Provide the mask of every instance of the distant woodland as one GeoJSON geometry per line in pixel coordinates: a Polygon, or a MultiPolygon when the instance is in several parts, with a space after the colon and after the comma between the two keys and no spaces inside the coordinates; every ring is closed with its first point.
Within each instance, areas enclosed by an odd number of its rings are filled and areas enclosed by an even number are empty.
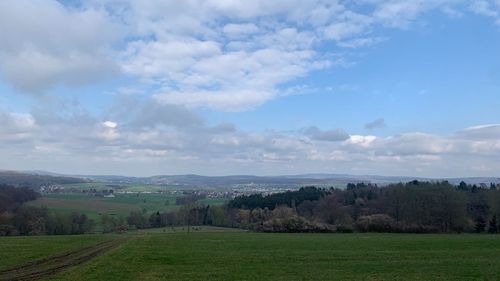
{"type": "Polygon", "coordinates": [[[58,184],[83,183],[87,181],[79,178],[68,177],[64,176],[54,176],[44,175],[30,174],[11,171],[0,171],[0,184],[13,186],[20,187],[26,187],[34,189],[38,189],[42,186],[48,186],[58,184]]]}
{"type": "MultiPolygon", "coordinates": [[[[446,182],[430,182],[414,181],[380,187],[370,184],[348,184],[345,189],[324,189],[313,187],[304,187],[298,190],[267,195],[257,194],[241,196],[233,199],[224,205],[216,206],[205,205],[195,202],[185,202],[177,211],[148,213],[137,211],[125,216],[101,215],[102,232],[121,232],[133,229],[205,225],[241,228],[259,232],[387,232],[410,233],[500,233],[500,186],[493,184],[486,186],[469,185],[463,182],[456,186],[446,182]]],[[[93,231],[95,223],[84,215],[76,213],[65,215],[56,215],[42,208],[22,206],[24,202],[36,199],[39,194],[29,189],[0,186],[0,235],[76,234],[86,233],[93,231]]]]}

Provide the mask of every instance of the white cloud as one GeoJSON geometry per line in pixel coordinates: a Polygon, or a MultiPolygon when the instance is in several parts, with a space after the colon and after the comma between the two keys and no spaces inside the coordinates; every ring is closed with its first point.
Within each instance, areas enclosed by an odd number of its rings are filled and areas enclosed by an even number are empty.
{"type": "Polygon", "coordinates": [[[119,96],[116,100],[111,112],[113,118],[126,124],[129,128],[141,130],[143,131],[160,127],[171,127],[180,128],[197,127],[203,125],[203,121],[199,116],[182,106],[171,103],[166,103],[153,99],[142,100],[132,96],[119,96]]]}
{"type": "Polygon", "coordinates": [[[450,10],[459,2],[453,0],[417,1],[388,1],[368,0],[358,3],[364,6],[363,12],[355,11],[357,6],[349,2],[316,0],[312,1],[230,1],[213,0],[209,1],[185,1],[175,4],[171,1],[142,1],[132,2],[123,16],[135,32],[143,35],[128,44],[127,50],[121,55],[123,68],[127,71],[157,85],[164,90],[156,95],[169,102],[229,111],[248,109],[280,96],[283,92],[283,84],[289,83],[316,70],[339,65],[338,61],[349,66],[348,58],[332,57],[330,53],[320,50],[320,46],[330,45],[332,50],[335,45],[346,48],[360,48],[379,43],[387,39],[375,35],[377,27],[409,28],[424,13],[433,9],[450,10]]]}
{"type": "Polygon", "coordinates": [[[23,143],[27,142],[31,140],[32,135],[36,129],[34,120],[31,115],[14,113],[0,112],[0,142],[16,142],[23,143]]]}
{"type": "Polygon", "coordinates": [[[148,78],[157,78],[161,81],[174,81],[178,79],[185,79],[190,68],[199,60],[206,57],[211,57],[221,53],[220,49],[217,43],[212,41],[204,41],[188,38],[178,38],[178,40],[170,40],[167,42],[149,41],[151,42],[138,41],[129,43],[126,51],[123,55],[123,67],[126,72],[148,78]]]}
{"type": "Polygon", "coordinates": [[[120,134],[116,128],[117,124],[113,122],[109,121],[101,122],[101,126],[100,126],[94,130],[96,130],[95,135],[98,138],[103,140],[107,142],[108,141],[118,140],[120,138],[120,134]]]}
{"type": "MultiPolygon", "coordinates": [[[[462,0],[396,1],[364,0],[357,3],[318,0],[308,1],[288,0],[266,1],[262,0],[250,1],[198,0],[184,1],[122,0],[86,1],[71,8],[53,0],[42,3],[24,0],[0,4],[0,36],[3,40],[0,46],[0,77],[23,92],[43,92],[57,85],[81,85],[107,79],[121,70],[153,88],[161,88],[166,100],[222,110],[244,110],[261,104],[283,94],[283,86],[316,70],[349,63],[348,59],[324,50],[333,50],[335,45],[346,48],[360,48],[379,43],[386,39],[375,34],[377,27],[409,28],[424,13],[434,9],[454,11],[461,8],[462,0]]],[[[498,0],[481,0],[471,3],[471,11],[498,19],[498,0]]]]}
{"type": "Polygon", "coordinates": [[[228,111],[244,110],[261,104],[281,94],[275,86],[304,75],[313,69],[325,67],[327,62],[318,61],[314,63],[315,53],[311,51],[285,51],[274,49],[262,49],[254,51],[246,52],[242,51],[226,53],[201,59],[195,62],[189,69],[189,75],[165,82],[167,87],[155,96],[159,99],[166,102],[194,107],[208,107],[228,111]],[[180,88],[184,90],[173,90],[169,88],[180,88]]]}
{"type": "Polygon", "coordinates": [[[365,136],[361,135],[351,135],[350,138],[345,141],[344,144],[347,147],[352,147],[357,149],[357,150],[361,149],[370,148],[374,142],[374,141],[378,140],[376,136],[369,135],[365,136]]]}
{"type": "Polygon", "coordinates": [[[371,130],[375,129],[382,128],[386,127],[386,123],[384,118],[379,118],[377,119],[372,121],[366,124],[365,125],[365,129],[371,130]]]}
{"type": "Polygon", "coordinates": [[[118,126],[116,122],[110,121],[104,121],[102,124],[104,127],[112,129],[116,128],[118,126]]]}
{"type": "Polygon", "coordinates": [[[416,19],[419,14],[438,5],[439,1],[412,0],[414,1],[386,1],[377,8],[374,14],[375,18],[390,26],[406,28],[412,21],[416,19]]]}
{"type": "Polygon", "coordinates": [[[229,37],[233,38],[235,37],[246,36],[257,33],[259,29],[256,25],[252,23],[239,24],[229,23],[231,24],[226,24],[223,28],[223,32],[229,36],[229,37]]]}
{"type": "Polygon", "coordinates": [[[310,126],[312,127],[303,128],[301,131],[306,135],[313,140],[328,141],[332,141],[334,142],[339,141],[343,141],[349,139],[349,135],[346,131],[342,129],[326,130],[321,130],[314,126],[310,126]]]}
{"type": "Polygon", "coordinates": [[[375,148],[377,154],[394,155],[436,155],[451,152],[453,148],[453,142],[447,139],[439,136],[416,132],[418,133],[407,133],[379,140],[376,144],[375,148]]]}
{"type": "Polygon", "coordinates": [[[500,134],[500,124],[489,124],[487,125],[483,125],[470,127],[463,130],[459,132],[459,136],[460,135],[467,138],[484,139],[488,139],[497,138],[500,134]]]}
{"type": "Polygon", "coordinates": [[[450,17],[458,17],[462,15],[463,7],[463,3],[474,2],[476,1],[460,0],[414,0],[410,1],[404,0],[364,0],[364,2],[375,3],[375,9],[373,13],[373,17],[375,21],[380,22],[385,25],[391,27],[407,29],[414,23],[420,21],[419,17],[423,14],[435,10],[439,11],[450,17]]]}
{"type": "Polygon", "coordinates": [[[470,6],[471,11],[479,15],[490,17],[495,19],[495,24],[500,25],[500,2],[497,0],[476,0],[478,1],[473,1],[471,5],[470,6]]]}
{"type": "Polygon", "coordinates": [[[162,103],[169,104],[182,105],[193,108],[198,107],[207,107],[217,109],[223,111],[242,111],[261,104],[265,101],[271,99],[275,94],[269,91],[264,90],[256,90],[250,91],[248,90],[230,89],[215,91],[207,91],[203,90],[190,92],[168,92],[156,95],[155,98],[162,103]]]}
{"type": "Polygon", "coordinates": [[[3,41],[0,45],[0,77],[10,83],[16,88],[23,92],[32,93],[39,93],[55,85],[78,85],[95,82],[111,76],[118,69],[116,64],[108,54],[111,45],[117,37],[119,30],[109,19],[107,14],[103,11],[91,9],[83,11],[71,10],[56,1],[47,1],[43,2],[20,0],[20,1],[0,3],[0,37],[3,41]]]}
{"type": "Polygon", "coordinates": [[[372,46],[380,43],[385,41],[386,39],[385,38],[377,37],[368,37],[364,38],[356,38],[351,40],[339,42],[338,44],[340,47],[351,48],[356,48],[372,46]]]}
{"type": "Polygon", "coordinates": [[[473,1],[473,2],[470,7],[472,11],[478,14],[483,15],[490,17],[498,17],[499,15],[498,11],[495,10],[495,4],[491,1],[481,0],[477,0],[479,1],[473,1]]]}
{"type": "Polygon", "coordinates": [[[373,23],[373,18],[369,16],[364,15],[348,11],[347,11],[339,15],[339,19],[328,25],[324,28],[323,33],[326,38],[335,40],[340,41],[354,37],[367,32],[373,23]]]}

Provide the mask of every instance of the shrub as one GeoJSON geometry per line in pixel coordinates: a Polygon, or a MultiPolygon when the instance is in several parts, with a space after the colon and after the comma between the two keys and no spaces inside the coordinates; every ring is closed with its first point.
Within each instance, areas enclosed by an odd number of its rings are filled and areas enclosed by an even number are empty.
{"type": "Polygon", "coordinates": [[[389,215],[383,214],[372,214],[374,215],[360,216],[356,222],[356,227],[358,231],[363,232],[392,232],[394,229],[395,222],[389,215]]]}

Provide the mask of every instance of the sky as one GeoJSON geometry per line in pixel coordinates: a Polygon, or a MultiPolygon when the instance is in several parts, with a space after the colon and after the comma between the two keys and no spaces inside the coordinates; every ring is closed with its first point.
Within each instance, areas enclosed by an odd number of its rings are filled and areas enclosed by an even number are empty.
{"type": "Polygon", "coordinates": [[[142,0],[55,0],[0,1],[0,170],[41,170],[70,174],[110,174],[136,176],[167,174],[229,175],[233,174],[278,175],[320,173],[439,177],[500,176],[500,0],[307,0],[208,0],[164,1],[142,0]]]}

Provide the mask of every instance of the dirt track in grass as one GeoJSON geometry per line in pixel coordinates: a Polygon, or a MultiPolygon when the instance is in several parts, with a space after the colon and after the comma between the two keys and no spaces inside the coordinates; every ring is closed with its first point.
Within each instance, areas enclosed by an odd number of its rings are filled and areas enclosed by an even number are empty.
{"type": "Polygon", "coordinates": [[[119,246],[128,239],[125,238],[119,238],[99,243],[91,246],[68,252],[58,255],[41,259],[22,265],[0,271],[0,280],[39,280],[60,272],[70,267],[77,266],[103,254],[119,246]]]}

